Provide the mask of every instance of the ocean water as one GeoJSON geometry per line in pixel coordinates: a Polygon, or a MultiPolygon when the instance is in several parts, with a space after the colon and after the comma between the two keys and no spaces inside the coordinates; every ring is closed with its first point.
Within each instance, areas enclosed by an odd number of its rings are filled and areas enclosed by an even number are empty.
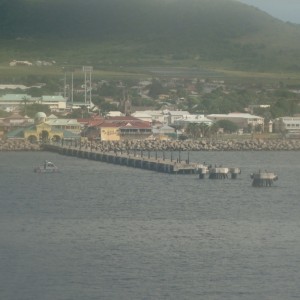
{"type": "MultiPolygon", "coordinates": [[[[171,175],[92,161],[46,152],[0,153],[0,299],[7,300],[169,299],[226,299],[277,300],[300,299],[300,152],[191,152],[189,160],[242,168],[238,180],[199,180],[196,175],[171,175]],[[251,186],[250,174],[258,169],[274,171],[280,178],[271,188],[255,188],[251,186]],[[45,159],[52,160],[62,171],[57,174],[35,174],[32,169],[45,159]]],[[[181,153],[183,160],[186,153],[181,153]]]]}

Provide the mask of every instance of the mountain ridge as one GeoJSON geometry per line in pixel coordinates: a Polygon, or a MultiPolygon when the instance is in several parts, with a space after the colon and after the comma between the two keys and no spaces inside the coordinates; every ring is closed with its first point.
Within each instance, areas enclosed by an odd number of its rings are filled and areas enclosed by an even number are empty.
{"type": "Polygon", "coordinates": [[[61,52],[67,51],[71,60],[73,55],[82,63],[86,60],[91,63],[104,62],[114,64],[120,64],[120,57],[124,56],[124,64],[141,63],[147,57],[151,56],[152,61],[167,60],[179,63],[184,61],[188,64],[195,65],[203,63],[220,64],[234,69],[269,70],[275,69],[300,70],[299,60],[300,56],[300,26],[283,22],[272,17],[266,13],[245,4],[232,0],[98,0],[16,0],[12,1],[2,0],[0,4],[0,39],[10,41],[5,45],[15,54],[39,56],[45,58],[50,57],[56,60],[64,60],[66,55],[61,52]],[[106,55],[101,49],[101,45],[113,45],[106,55]],[[83,52],[80,60],[74,48],[77,43],[77,50],[83,52]],[[52,41],[57,44],[58,48],[63,44],[62,51],[51,46],[52,41]],[[46,50],[42,44],[48,45],[46,50]],[[69,42],[70,48],[66,47],[69,42]]]}

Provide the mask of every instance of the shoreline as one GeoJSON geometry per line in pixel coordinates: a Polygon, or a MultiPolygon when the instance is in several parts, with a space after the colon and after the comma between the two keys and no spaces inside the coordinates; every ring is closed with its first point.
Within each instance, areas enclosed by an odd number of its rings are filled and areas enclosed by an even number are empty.
{"type": "MultiPolygon", "coordinates": [[[[300,139],[284,139],[268,140],[264,139],[230,140],[212,140],[204,139],[202,140],[174,141],[139,140],[113,141],[92,142],[78,143],[77,146],[82,148],[105,152],[114,151],[130,151],[134,150],[141,151],[300,151],[300,139]]],[[[32,144],[27,141],[15,140],[0,140],[0,152],[37,151],[43,151],[42,147],[37,144],[32,144]]],[[[65,146],[71,146],[71,143],[65,142],[65,146]]],[[[72,146],[75,146],[74,141],[72,146]]]]}

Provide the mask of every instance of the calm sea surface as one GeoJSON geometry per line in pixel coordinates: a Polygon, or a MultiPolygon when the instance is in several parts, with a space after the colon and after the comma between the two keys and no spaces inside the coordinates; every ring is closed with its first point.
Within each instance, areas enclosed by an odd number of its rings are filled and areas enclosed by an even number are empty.
{"type": "Polygon", "coordinates": [[[64,156],[46,152],[26,152],[22,153],[0,153],[0,300],[64,300],[119,299],[229,299],[264,299],[277,300],[300,299],[300,152],[190,152],[190,160],[241,168],[242,173],[237,180],[199,180],[196,175],[171,175],[64,156]],[[250,172],[267,169],[278,174],[279,179],[272,188],[252,188],[250,172]],[[32,169],[45,159],[51,160],[62,169],[60,174],[35,174],[32,169]]]}

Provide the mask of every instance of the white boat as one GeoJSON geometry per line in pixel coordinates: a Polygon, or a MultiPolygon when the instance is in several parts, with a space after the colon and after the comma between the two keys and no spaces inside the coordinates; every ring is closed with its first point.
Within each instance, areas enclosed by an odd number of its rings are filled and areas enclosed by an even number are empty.
{"type": "Polygon", "coordinates": [[[39,173],[54,173],[59,172],[59,171],[58,167],[54,165],[55,164],[50,161],[45,160],[43,164],[40,165],[34,169],[34,172],[39,173]]]}

